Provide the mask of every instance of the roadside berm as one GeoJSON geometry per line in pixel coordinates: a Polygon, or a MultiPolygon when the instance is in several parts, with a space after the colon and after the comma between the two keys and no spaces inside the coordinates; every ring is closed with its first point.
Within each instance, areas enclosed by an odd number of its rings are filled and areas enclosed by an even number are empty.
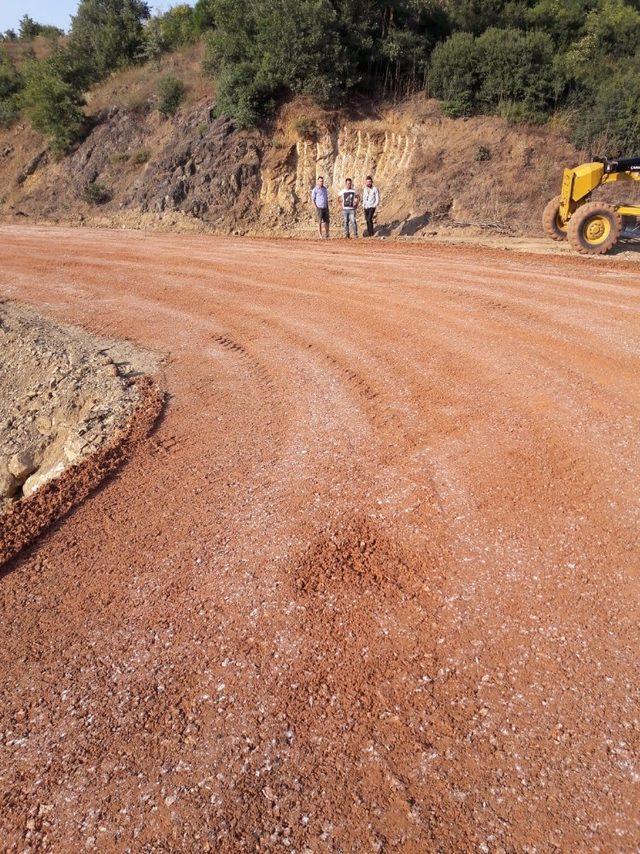
{"type": "Polygon", "coordinates": [[[148,405],[158,396],[147,376],[155,370],[157,359],[126,344],[97,338],[80,329],[57,324],[43,318],[30,308],[4,301],[0,303],[0,476],[0,563],[12,556],[56,516],[68,509],[109,471],[104,455],[112,457],[119,444],[130,441],[132,426],[136,425],[136,435],[142,409],[149,418],[148,405]]]}

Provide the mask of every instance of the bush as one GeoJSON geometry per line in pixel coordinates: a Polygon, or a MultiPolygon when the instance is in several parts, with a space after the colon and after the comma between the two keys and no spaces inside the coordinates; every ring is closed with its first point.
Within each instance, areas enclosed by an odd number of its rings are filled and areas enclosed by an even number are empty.
{"type": "Polygon", "coordinates": [[[160,30],[166,49],[171,50],[195,42],[198,36],[198,32],[193,10],[190,5],[182,4],[170,9],[158,19],[160,30]]]}
{"type": "Polygon", "coordinates": [[[543,33],[528,33],[515,29],[498,30],[493,27],[477,37],[464,33],[456,33],[434,49],[429,77],[433,94],[443,99],[445,112],[452,116],[467,116],[475,111],[500,112],[518,120],[538,120],[552,104],[554,96],[554,54],[551,39],[543,33]]]}
{"type": "Polygon", "coordinates": [[[116,70],[134,61],[140,52],[144,41],[143,23],[150,15],[148,4],[142,0],[80,0],[77,12],[73,19],[72,24],[69,45],[72,52],[84,65],[87,70],[87,84],[97,82],[116,70]]]}
{"type": "Polygon", "coordinates": [[[476,162],[486,162],[492,160],[492,154],[491,149],[484,145],[479,145],[476,151],[475,158],[476,162]]]}
{"type": "Polygon", "coordinates": [[[194,22],[195,27],[198,34],[202,34],[207,30],[213,28],[215,21],[213,8],[214,0],[197,0],[193,10],[194,22]]]}
{"type": "Polygon", "coordinates": [[[93,180],[84,186],[83,193],[83,198],[87,203],[95,205],[102,205],[109,201],[111,197],[110,191],[102,184],[93,180]]]}
{"type": "Polygon", "coordinates": [[[0,127],[4,129],[10,128],[14,124],[18,117],[19,113],[18,94],[22,84],[22,80],[12,64],[4,47],[0,44],[0,127]]]}
{"type": "Polygon", "coordinates": [[[218,76],[218,87],[216,108],[217,112],[232,119],[238,127],[243,128],[254,126],[268,108],[267,101],[268,95],[257,86],[255,69],[250,63],[241,63],[233,66],[225,66],[218,76]]]}
{"type": "Polygon", "coordinates": [[[219,76],[218,109],[243,126],[255,124],[276,96],[287,92],[309,94],[326,103],[337,101],[349,84],[348,59],[345,47],[345,39],[341,37],[337,12],[328,0],[220,0],[212,0],[216,27],[207,40],[206,71],[219,76]]]}
{"type": "Polygon", "coordinates": [[[161,113],[166,117],[174,115],[183,99],[186,91],[184,83],[178,78],[172,75],[167,75],[160,80],[158,84],[158,89],[159,101],[158,108],[161,113]]]}
{"type": "Polygon", "coordinates": [[[66,65],[66,61],[55,55],[49,59],[40,61],[32,60],[26,66],[24,74],[25,85],[20,97],[21,103],[33,127],[50,140],[53,150],[57,153],[65,153],[82,137],[85,125],[85,116],[82,109],[84,102],[79,89],[73,83],[66,79],[62,70],[66,65]]]}
{"type": "Polygon", "coordinates": [[[443,110],[452,117],[469,116],[473,112],[479,83],[479,57],[475,38],[470,33],[456,33],[444,42],[439,44],[433,51],[429,79],[432,93],[444,101],[443,110]]]}
{"type": "Polygon", "coordinates": [[[15,98],[0,99],[0,128],[8,129],[14,125],[19,116],[20,112],[18,104],[15,98]]]}
{"type": "Polygon", "coordinates": [[[129,156],[128,152],[112,152],[108,157],[109,163],[112,165],[119,165],[129,161],[129,156]]]}
{"type": "Polygon", "coordinates": [[[538,32],[525,33],[515,29],[502,30],[490,29],[476,39],[480,80],[477,97],[480,107],[491,111],[503,103],[511,101],[522,103],[522,114],[533,117],[546,109],[552,103],[553,84],[553,43],[548,35],[538,32]]]}
{"type": "Polygon", "coordinates": [[[581,109],[576,112],[572,141],[578,147],[592,150],[594,154],[604,154],[614,157],[638,155],[640,132],[640,112],[638,108],[640,101],[640,67],[635,66],[634,73],[627,70],[619,71],[592,93],[589,109],[581,109]]]}
{"type": "Polygon", "coordinates": [[[304,116],[296,120],[294,127],[297,133],[303,140],[316,141],[319,131],[318,126],[314,120],[304,116]]]}
{"type": "Polygon", "coordinates": [[[142,148],[137,150],[133,156],[132,161],[135,165],[142,165],[147,163],[150,158],[151,154],[148,148],[142,148]]]}

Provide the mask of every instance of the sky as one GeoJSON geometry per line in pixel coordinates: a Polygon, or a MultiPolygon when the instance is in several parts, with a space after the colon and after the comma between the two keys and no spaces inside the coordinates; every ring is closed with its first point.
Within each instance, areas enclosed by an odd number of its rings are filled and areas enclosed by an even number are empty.
{"type": "MultiPolygon", "coordinates": [[[[17,30],[19,21],[26,13],[39,23],[55,25],[65,30],[69,28],[71,15],[75,13],[79,0],[0,0],[0,33],[10,28],[17,30]]],[[[164,2],[155,2],[148,3],[154,11],[163,11],[183,0],[164,0],[164,2]]]]}

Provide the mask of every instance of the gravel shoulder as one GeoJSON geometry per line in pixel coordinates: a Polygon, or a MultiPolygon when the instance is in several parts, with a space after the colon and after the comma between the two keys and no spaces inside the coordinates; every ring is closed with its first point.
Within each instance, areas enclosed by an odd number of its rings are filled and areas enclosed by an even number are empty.
{"type": "Polygon", "coordinates": [[[400,851],[636,851],[638,847],[639,662],[640,298],[636,265],[463,246],[254,240],[73,229],[1,227],[0,288],[8,299],[30,302],[46,317],[161,353],[168,406],[155,431],[133,444],[128,464],[6,568],[0,579],[0,834],[9,850],[400,851]]]}

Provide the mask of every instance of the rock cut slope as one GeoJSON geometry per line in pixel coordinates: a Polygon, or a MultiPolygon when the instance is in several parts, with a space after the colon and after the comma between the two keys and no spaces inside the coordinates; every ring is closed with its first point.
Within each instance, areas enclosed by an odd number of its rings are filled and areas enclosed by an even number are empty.
{"type": "Polygon", "coordinates": [[[563,166],[581,159],[579,153],[549,129],[518,127],[494,116],[455,120],[444,117],[437,102],[417,96],[394,108],[324,111],[301,99],[283,106],[271,123],[255,131],[238,130],[224,117],[216,118],[215,99],[206,96],[188,104],[171,120],[162,120],[151,99],[125,103],[114,96],[101,98],[92,119],[93,130],[75,152],[56,163],[39,138],[23,126],[0,135],[0,180],[3,186],[0,215],[6,218],[158,228],[177,228],[248,234],[308,234],[313,225],[309,195],[317,174],[324,174],[334,198],[348,175],[361,187],[367,174],[374,175],[383,199],[379,220],[382,235],[425,235],[443,227],[491,229],[510,234],[540,234],[540,210],[558,188],[563,166]],[[90,186],[98,186],[100,205],[86,193],[90,186]]]}

